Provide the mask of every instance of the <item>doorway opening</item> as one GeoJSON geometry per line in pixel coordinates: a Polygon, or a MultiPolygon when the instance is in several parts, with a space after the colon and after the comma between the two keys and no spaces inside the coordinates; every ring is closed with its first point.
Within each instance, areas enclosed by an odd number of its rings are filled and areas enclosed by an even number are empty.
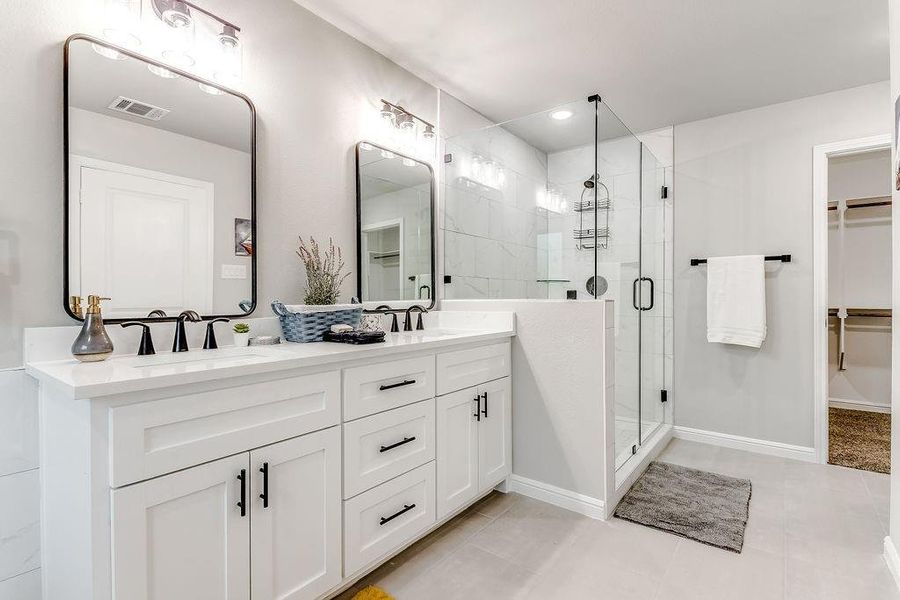
{"type": "Polygon", "coordinates": [[[817,312],[824,317],[817,324],[817,416],[820,421],[817,449],[820,462],[882,473],[890,473],[892,240],[891,235],[891,157],[889,136],[828,145],[830,149],[816,148],[816,217],[818,245],[816,255],[817,312]]]}

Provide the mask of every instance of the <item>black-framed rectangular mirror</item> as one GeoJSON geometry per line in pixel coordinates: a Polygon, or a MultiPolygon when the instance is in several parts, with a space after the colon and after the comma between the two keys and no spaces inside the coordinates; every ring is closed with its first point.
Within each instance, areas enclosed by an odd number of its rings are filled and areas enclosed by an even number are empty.
{"type": "Polygon", "coordinates": [[[93,294],[112,298],[103,304],[106,321],[147,320],[152,311],[161,320],[173,319],[184,310],[194,310],[206,319],[224,316],[237,319],[252,313],[257,303],[256,200],[256,114],[253,104],[246,96],[89,36],[75,34],[65,43],[64,94],[64,152],[66,184],[64,246],[64,305],[69,316],[80,318],[72,298],[93,294]]]}
{"type": "Polygon", "coordinates": [[[356,145],[357,185],[357,286],[359,297],[364,303],[389,304],[392,308],[420,304],[431,310],[435,303],[435,193],[434,172],[429,164],[370,142],[363,141],[356,145]]]}

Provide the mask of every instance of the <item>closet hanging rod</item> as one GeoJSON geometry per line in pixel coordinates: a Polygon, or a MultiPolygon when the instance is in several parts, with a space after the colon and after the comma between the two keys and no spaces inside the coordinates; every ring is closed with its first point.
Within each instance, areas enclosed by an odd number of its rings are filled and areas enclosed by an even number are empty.
{"type": "MultiPolygon", "coordinates": [[[[768,255],[764,257],[766,261],[778,261],[784,263],[789,263],[792,259],[790,254],[782,254],[780,255],[768,255]]],[[[691,266],[696,266],[702,264],[707,264],[707,258],[691,258],[690,261],[691,266]]]]}
{"type": "MultiPolygon", "coordinates": [[[[892,318],[892,309],[888,308],[846,308],[848,317],[861,317],[884,318],[892,318]]],[[[837,308],[828,308],[828,317],[837,316],[838,310],[837,308]]]]}
{"type": "MultiPolygon", "coordinates": [[[[846,200],[848,209],[869,207],[886,206],[892,206],[892,201],[891,196],[878,196],[872,197],[850,199],[846,200]]],[[[829,202],[828,211],[837,210],[837,202],[833,201],[829,202]]]]}

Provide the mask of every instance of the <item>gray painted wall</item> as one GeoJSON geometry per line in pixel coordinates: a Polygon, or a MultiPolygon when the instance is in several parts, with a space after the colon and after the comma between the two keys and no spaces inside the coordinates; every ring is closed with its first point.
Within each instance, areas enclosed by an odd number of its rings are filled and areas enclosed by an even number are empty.
{"type": "Polygon", "coordinates": [[[676,126],[674,184],[677,199],[674,213],[675,239],[675,384],[679,392],[674,417],[676,425],[808,447],[813,446],[813,380],[812,147],[818,144],[887,133],[894,129],[888,82],[884,82],[676,126]],[[768,336],[760,350],[706,342],[706,267],[689,267],[690,257],[787,252],[793,255],[792,264],[766,266],[768,336]]]}
{"type": "MultiPolygon", "coordinates": [[[[36,385],[19,369],[2,369],[21,366],[23,327],[75,324],[62,311],[63,154],[62,143],[62,44],[73,33],[98,34],[103,1],[95,0],[10,0],[4,3],[5,18],[0,24],[0,74],[4,89],[0,97],[0,181],[4,182],[0,228],[0,516],[0,599],[35,600],[40,599],[39,488],[36,385]]],[[[383,97],[403,105],[433,122],[437,113],[437,90],[289,0],[242,2],[206,0],[203,5],[244,28],[244,92],[253,99],[258,110],[258,232],[260,308],[254,316],[270,316],[270,300],[299,301],[305,280],[294,252],[298,234],[333,237],[348,257],[355,257],[355,189],[354,144],[364,137],[378,142],[378,100],[383,97]]],[[[355,276],[348,278],[344,296],[354,294],[355,276]]]]}
{"type": "MultiPolygon", "coordinates": [[[[268,315],[270,300],[299,301],[305,280],[294,252],[298,234],[333,237],[348,256],[355,256],[355,216],[354,143],[365,137],[376,137],[379,101],[383,96],[434,122],[437,112],[436,89],[289,0],[238,2],[207,0],[203,6],[241,25],[244,31],[244,82],[241,88],[258,108],[258,189],[259,315],[268,315]]],[[[20,365],[22,327],[69,324],[62,308],[62,208],[63,204],[62,133],[62,43],[72,33],[98,34],[103,3],[96,0],[13,0],[5,5],[7,17],[0,26],[0,54],[8,58],[0,63],[0,80],[5,90],[0,99],[0,128],[4,137],[0,150],[0,178],[4,183],[5,198],[0,216],[0,321],[4,329],[0,349],[0,368],[20,365]]],[[[345,283],[345,296],[354,294],[355,276],[345,283]]]]}

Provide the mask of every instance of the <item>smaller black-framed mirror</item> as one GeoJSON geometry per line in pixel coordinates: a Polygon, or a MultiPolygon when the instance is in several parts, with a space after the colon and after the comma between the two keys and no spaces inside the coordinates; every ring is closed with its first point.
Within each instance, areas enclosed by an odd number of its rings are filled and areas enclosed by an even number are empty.
{"type": "Polygon", "coordinates": [[[64,45],[64,152],[65,200],[63,304],[69,317],[82,319],[74,300],[92,294],[110,297],[103,309],[105,322],[174,320],[184,310],[196,311],[205,320],[223,317],[239,319],[249,316],[257,305],[256,151],[256,110],[250,99],[240,93],[88,35],[75,34],[64,45]]]}
{"type": "Polygon", "coordinates": [[[359,297],[364,304],[390,305],[393,310],[419,304],[430,310],[435,306],[435,190],[434,171],[429,164],[372,142],[362,141],[356,147],[357,225],[357,288],[359,297]]]}

